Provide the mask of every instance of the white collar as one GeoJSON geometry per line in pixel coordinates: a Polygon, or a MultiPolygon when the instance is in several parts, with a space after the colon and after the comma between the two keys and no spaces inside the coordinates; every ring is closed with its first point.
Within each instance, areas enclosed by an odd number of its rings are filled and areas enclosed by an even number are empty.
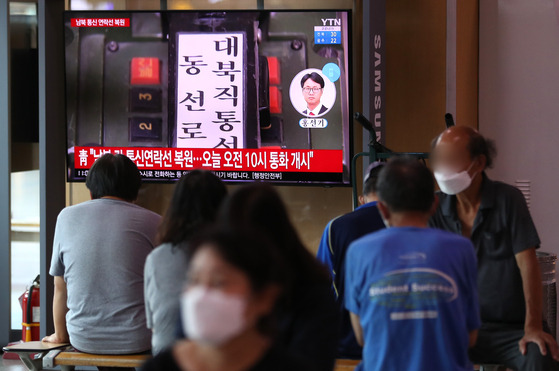
{"type": "Polygon", "coordinates": [[[314,110],[310,111],[307,105],[307,115],[310,116],[311,116],[311,112],[314,116],[318,116],[320,113],[321,108],[322,110],[323,105],[320,103],[314,110]]]}

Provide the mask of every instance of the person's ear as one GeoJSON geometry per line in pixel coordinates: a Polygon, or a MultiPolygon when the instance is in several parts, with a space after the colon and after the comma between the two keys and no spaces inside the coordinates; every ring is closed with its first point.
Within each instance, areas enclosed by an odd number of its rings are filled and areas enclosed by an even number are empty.
{"type": "Polygon", "coordinates": [[[280,286],[276,284],[270,284],[256,295],[254,301],[256,305],[256,311],[259,316],[267,315],[273,311],[275,305],[279,298],[281,294],[282,290],[280,286]]]}
{"type": "Polygon", "coordinates": [[[359,203],[360,205],[364,205],[365,203],[365,197],[363,195],[359,195],[358,197],[359,203]]]}
{"type": "Polygon", "coordinates": [[[387,206],[384,202],[380,201],[378,201],[377,204],[377,206],[381,215],[384,220],[388,221],[390,218],[390,212],[387,206]]]}
{"type": "Polygon", "coordinates": [[[487,159],[485,155],[480,155],[479,157],[478,155],[480,170],[478,171],[482,172],[481,171],[485,170],[487,163],[487,159]]]}
{"type": "Polygon", "coordinates": [[[474,157],[473,163],[469,172],[475,175],[480,173],[485,170],[487,160],[485,155],[478,155],[475,159],[474,157]]]}
{"type": "Polygon", "coordinates": [[[433,203],[429,212],[430,217],[431,216],[435,214],[438,208],[440,201],[439,196],[436,194],[435,194],[433,203]]]}

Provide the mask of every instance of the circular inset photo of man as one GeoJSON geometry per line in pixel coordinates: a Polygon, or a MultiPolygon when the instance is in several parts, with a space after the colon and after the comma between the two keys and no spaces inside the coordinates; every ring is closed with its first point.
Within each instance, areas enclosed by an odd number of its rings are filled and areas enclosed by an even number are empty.
{"type": "Polygon", "coordinates": [[[334,83],[323,74],[321,70],[312,68],[299,72],[292,80],[289,93],[291,103],[296,110],[303,115],[309,117],[319,117],[327,113],[335,103],[336,99],[336,89],[334,83]]]}

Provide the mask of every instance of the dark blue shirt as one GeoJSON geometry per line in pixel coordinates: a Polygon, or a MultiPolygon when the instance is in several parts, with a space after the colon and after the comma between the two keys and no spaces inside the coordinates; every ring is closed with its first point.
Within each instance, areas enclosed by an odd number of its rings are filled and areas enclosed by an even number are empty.
{"type": "Polygon", "coordinates": [[[324,231],[317,255],[317,258],[329,267],[333,282],[333,286],[336,296],[336,302],[340,315],[340,338],[338,346],[338,357],[358,359],[362,357],[362,349],[358,344],[351,325],[349,314],[344,305],[345,277],[345,258],[348,247],[353,241],[373,232],[377,231],[385,227],[375,202],[370,202],[349,213],[334,219],[330,221],[324,231]]]}

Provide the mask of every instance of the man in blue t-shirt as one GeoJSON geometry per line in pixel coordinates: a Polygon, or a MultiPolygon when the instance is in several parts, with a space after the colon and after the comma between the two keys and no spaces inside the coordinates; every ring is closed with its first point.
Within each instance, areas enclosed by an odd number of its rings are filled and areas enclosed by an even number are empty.
{"type": "Polygon", "coordinates": [[[447,232],[427,228],[428,222],[437,205],[434,193],[434,182],[431,172],[419,161],[407,158],[391,160],[380,172],[377,187],[379,210],[389,228],[368,235],[351,244],[346,258],[346,304],[357,339],[364,347],[361,368],[368,371],[379,370],[472,370],[473,366],[468,358],[468,348],[474,345],[480,323],[477,289],[477,268],[473,245],[468,239],[447,232]]]}
{"type": "Polygon", "coordinates": [[[340,316],[339,338],[337,352],[337,358],[362,359],[362,347],[357,343],[348,312],[344,305],[345,279],[345,261],[347,249],[352,242],[365,235],[384,228],[384,224],[377,207],[376,184],[379,173],[385,163],[379,162],[374,162],[368,168],[364,177],[363,190],[360,200],[361,206],[349,213],[336,218],[329,222],[324,231],[316,257],[329,268],[332,278],[332,283],[340,316]]]}

